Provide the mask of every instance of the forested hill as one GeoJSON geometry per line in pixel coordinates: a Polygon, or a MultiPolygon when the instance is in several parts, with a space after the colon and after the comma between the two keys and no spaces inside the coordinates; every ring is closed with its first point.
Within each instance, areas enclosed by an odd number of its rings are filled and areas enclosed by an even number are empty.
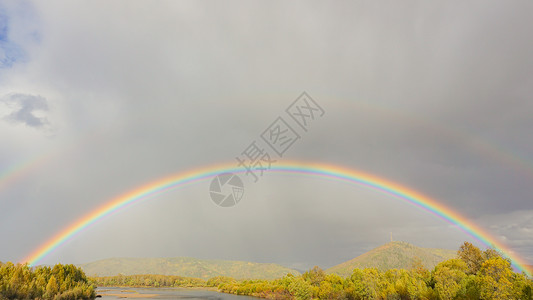
{"type": "Polygon", "coordinates": [[[453,250],[418,247],[408,243],[395,241],[388,243],[363,254],[353,259],[332,267],[326,270],[327,273],[334,273],[344,277],[352,274],[353,270],[357,268],[361,269],[366,268],[376,268],[381,271],[385,271],[391,269],[410,269],[415,261],[419,261],[422,265],[428,269],[433,269],[438,263],[456,256],[457,251],[453,250]]]}
{"type": "Polygon", "coordinates": [[[226,276],[238,279],[270,279],[279,278],[289,273],[296,275],[301,274],[298,271],[275,264],[265,263],[257,263],[242,261],[212,260],[181,257],[174,258],[111,258],[80,265],[87,275],[92,276],[111,276],[121,274],[125,275],[146,274],[173,275],[198,278],[207,279],[217,276],[226,276]]]}

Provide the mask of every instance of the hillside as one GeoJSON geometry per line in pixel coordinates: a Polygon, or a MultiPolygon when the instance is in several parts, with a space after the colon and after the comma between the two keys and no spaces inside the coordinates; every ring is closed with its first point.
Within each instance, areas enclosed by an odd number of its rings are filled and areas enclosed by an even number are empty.
{"type": "Polygon", "coordinates": [[[111,276],[121,274],[126,275],[145,274],[174,275],[207,279],[216,276],[227,276],[239,279],[272,279],[279,278],[289,273],[296,275],[300,274],[298,271],[275,264],[263,263],[257,263],[241,261],[209,260],[181,257],[174,258],[111,258],[80,265],[87,275],[92,276],[111,276]]]}
{"type": "Polygon", "coordinates": [[[363,254],[353,259],[327,269],[326,272],[331,273],[335,273],[342,276],[350,276],[354,268],[376,268],[380,270],[385,270],[397,268],[409,269],[412,265],[415,259],[419,259],[426,268],[431,269],[440,262],[455,257],[457,252],[455,250],[424,248],[415,246],[405,242],[390,242],[363,254]]]}

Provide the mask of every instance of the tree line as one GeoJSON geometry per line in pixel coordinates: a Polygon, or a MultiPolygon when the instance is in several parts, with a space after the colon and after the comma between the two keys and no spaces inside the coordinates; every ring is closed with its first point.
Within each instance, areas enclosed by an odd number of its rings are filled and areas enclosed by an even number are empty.
{"type": "Polygon", "coordinates": [[[90,277],[91,282],[97,286],[118,287],[208,287],[207,283],[205,280],[197,278],[186,277],[170,275],[155,275],[151,274],[139,275],[125,275],[119,274],[118,276],[90,277]]]}
{"type": "Polygon", "coordinates": [[[335,274],[326,274],[318,266],[299,276],[287,275],[283,278],[271,281],[258,280],[232,281],[219,285],[219,290],[229,293],[241,295],[248,295],[274,299],[346,299],[350,300],[369,299],[427,299],[431,300],[466,299],[520,299],[529,300],[533,299],[532,295],[533,283],[526,275],[513,272],[510,261],[493,249],[483,251],[466,241],[460,248],[456,258],[441,262],[431,271],[424,268],[419,261],[414,261],[412,266],[409,270],[399,269],[380,271],[374,268],[360,269],[355,269],[349,277],[343,278],[335,274]]]}
{"type": "Polygon", "coordinates": [[[94,299],[96,296],[93,285],[89,282],[84,272],[79,268],[71,264],[67,265],[58,264],[52,267],[44,266],[32,268],[25,264],[14,264],[10,262],[4,263],[0,262],[0,299],[53,299],[57,300],[82,299],[94,299]]]}
{"type": "Polygon", "coordinates": [[[415,260],[409,269],[395,269],[383,271],[373,268],[355,269],[349,277],[343,278],[335,274],[327,274],[317,266],[299,276],[289,274],[276,280],[238,280],[228,277],[216,277],[206,280],[176,276],[152,275],[142,275],[99,277],[90,277],[91,282],[99,286],[173,287],[216,287],[220,292],[274,299],[345,299],[349,300],[370,299],[420,299],[437,300],[460,299],[515,299],[532,300],[533,281],[525,275],[513,272],[510,261],[493,249],[481,250],[470,243],[466,242],[460,247],[456,258],[441,262],[431,270],[426,270],[419,260],[415,260]]]}

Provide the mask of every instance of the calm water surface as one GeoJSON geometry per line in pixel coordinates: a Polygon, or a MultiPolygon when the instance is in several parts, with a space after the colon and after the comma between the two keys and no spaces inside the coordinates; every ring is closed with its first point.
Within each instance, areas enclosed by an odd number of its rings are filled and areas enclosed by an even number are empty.
{"type": "Polygon", "coordinates": [[[107,287],[99,287],[96,291],[98,295],[102,295],[102,298],[96,298],[106,300],[117,299],[140,299],[138,300],[147,299],[193,299],[200,300],[204,299],[215,300],[254,300],[261,299],[255,297],[234,295],[230,294],[221,293],[214,291],[192,289],[174,288],[151,288],[107,287]]]}

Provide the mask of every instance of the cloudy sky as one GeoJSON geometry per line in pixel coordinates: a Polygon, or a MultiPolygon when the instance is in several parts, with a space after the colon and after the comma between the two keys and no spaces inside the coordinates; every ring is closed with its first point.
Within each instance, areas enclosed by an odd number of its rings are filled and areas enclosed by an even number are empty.
{"type": "MultiPolygon", "coordinates": [[[[0,261],[19,261],[60,230],[109,200],[140,185],[168,175],[224,162],[235,163],[238,155],[278,117],[287,117],[285,110],[304,90],[326,111],[305,132],[293,125],[302,137],[279,159],[327,163],[370,173],[418,191],[454,209],[488,231],[533,265],[533,38],[532,2],[475,1],[341,2],[227,1],[138,2],[134,1],[63,1],[49,2],[2,1],[0,11],[0,261]]],[[[81,263],[109,257],[161,257],[182,256],[274,262],[303,269],[314,266],[330,267],[389,241],[389,236],[421,246],[455,249],[465,240],[476,242],[461,230],[410,204],[363,187],[313,177],[285,175],[268,172],[256,183],[244,174],[245,196],[236,207],[222,208],[210,201],[208,180],[167,193],[129,207],[95,224],[46,257],[41,263],[81,263]]]]}

